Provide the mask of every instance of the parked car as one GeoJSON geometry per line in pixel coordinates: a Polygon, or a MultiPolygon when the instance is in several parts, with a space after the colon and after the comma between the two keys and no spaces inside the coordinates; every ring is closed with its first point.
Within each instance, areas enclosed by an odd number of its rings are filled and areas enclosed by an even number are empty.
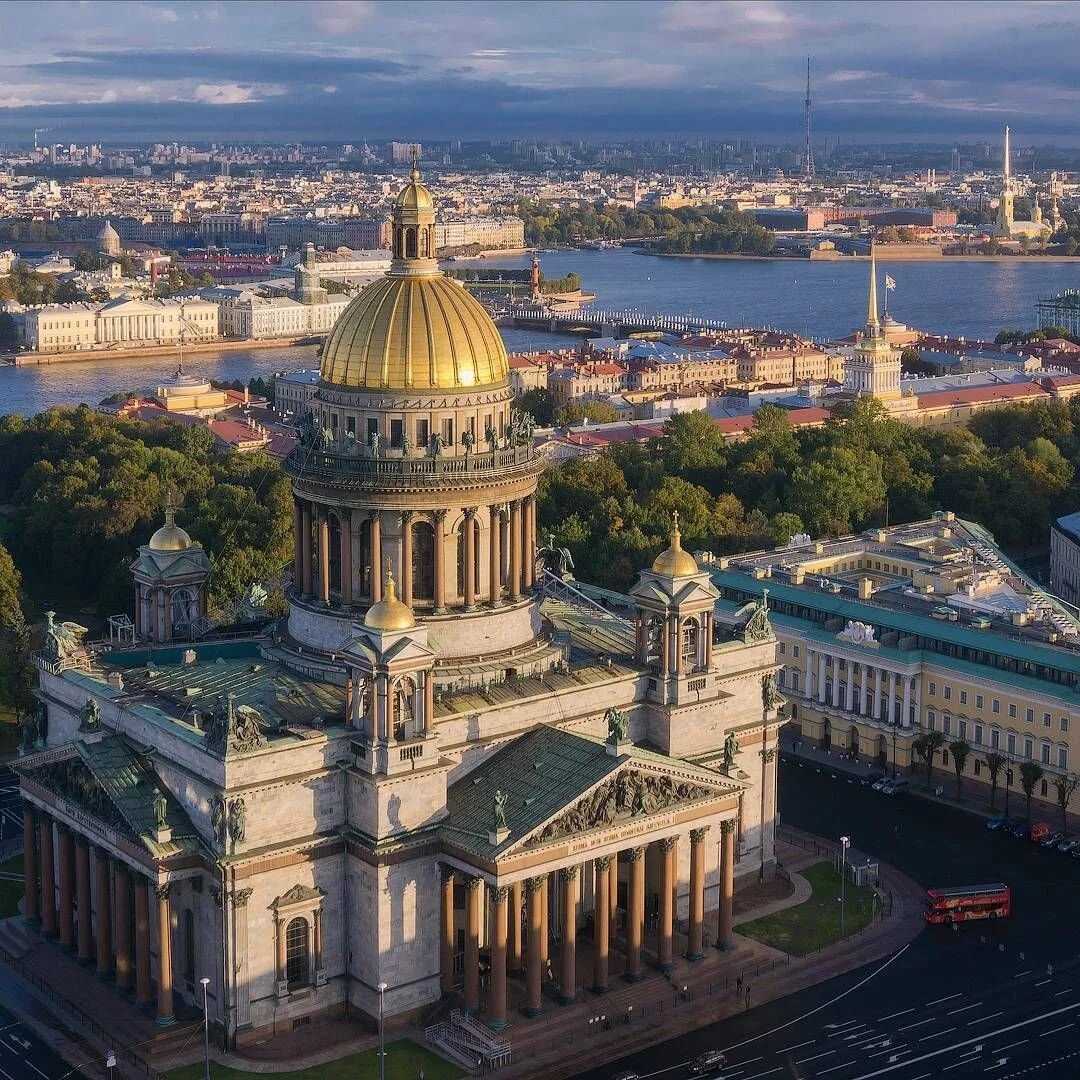
{"type": "Polygon", "coordinates": [[[1005,828],[1010,824],[1010,819],[1005,817],[1000,817],[996,818],[992,818],[986,822],[986,827],[988,830],[995,831],[1005,828]]]}
{"type": "Polygon", "coordinates": [[[1035,822],[1030,826],[1027,838],[1033,843],[1041,844],[1044,839],[1051,833],[1051,828],[1046,822],[1035,822]]]}
{"type": "Polygon", "coordinates": [[[1076,846],[1069,851],[1069,855],[1074,858],[1080,859],[1080,842],[1078,842],[1076,846]]]}
{"type": "Polygon", "coordinates": [[[1054,848],[1059,842],[1065,838],[1064,831],[1053,829],[1049,832],[1038,841],[1042,847],[1049,849],[1054,848]]]}
{"type": "Polygon", "coordinates": [[[886,774],[878,772],[869,774],[860,781],[865,786],[869,786],[875,790],[880,790],[880,786],[887,778],[886,774]]]}
{"type": "Polygon", "coordinates": [[[1026,821],[1012,827],[1011,834],[1014,838],[1021,840],[1030,840],[1031,827],[1026,821]]]}
{"type": "Polygon", "coordinates": [[[871,785],[872,789],[876,791],[881,791],[885,786],[891,782],[889,778],[885,776],[880,776],[871,785]]]}
{"type": "Polygon", "coordinates": [[[1070,837],[1059,841],[1055,847],[1060,853],[1068,854],[1078,847],[1080,847],[1080,839],[1070,837]]]}
{"type": "Polygon", "coordinates": [[[709,1050],[698,1055],[690,1062],[690,1074],[699,1075],[714,1069],[723,1067],[726,1063],[726,1055],[718,1050],[709,1050]]]}
{"type": "Polygon", "coordinates": [[[909,786],[909,781],[904,778],[897,778],[887,782],[881,789],[884,794],[891,795],[895,795],[904,792],[909,786]]]}

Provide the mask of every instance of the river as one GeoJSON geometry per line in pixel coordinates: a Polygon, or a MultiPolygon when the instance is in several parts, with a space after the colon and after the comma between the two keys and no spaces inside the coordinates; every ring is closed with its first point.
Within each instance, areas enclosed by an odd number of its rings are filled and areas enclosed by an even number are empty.
{"type": "MultiPolygon", "coordinates": [[[[807,260],[722,260],[649,257],[622,249],[555,252],[540,256],[546,276],[557,277],[577,271],[586,289],[598,295],[597,306],[673,313],[689,312],[739,325],[771,325],[818,338],[846,335],[865,321],[868,262],[811,262],[807,260]]],[[[1037,298],[1080,286],[1080,263],[1045,261],[1035,258],[998,261],[929,261],[884,263],[878,270],[896,279],[897,289],[889,294],[889,307],[899,320],[923,330],[990,339],[1000,328],[1033,326],[1037,298]]],[[[0,368],[0,412],[31,414],[57,404],[96,403],[113,392],[149,389],[172,372],[176,360],[167,356],[135,359],[98,359],[56,365],[0,368]]],[[[184,370],[223,381],[315,366],[316,346],[200,353],[189,357],[184,370]]],[[[508,329],[503,332],[510,351],[528,351],[569,343],[575,339],[508,329]]],[[[528,266],[528,256],[458,264],[518,268],[528,266]]]]}

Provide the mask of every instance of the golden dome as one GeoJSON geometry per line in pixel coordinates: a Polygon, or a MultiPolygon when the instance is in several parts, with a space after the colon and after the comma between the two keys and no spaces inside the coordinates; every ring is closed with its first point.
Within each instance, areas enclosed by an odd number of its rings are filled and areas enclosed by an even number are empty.
{"type": "Polygon", "coordinates": [[[395,202],[396,207],[409,210],[433,209],[434,201],[430,191],[421,181],[421,174],[415,162],[410,173],[410,181],[399,194],[395,202]]]}
{"type": "Polygon", "coordinates": [[[415,626],[415,620],[409,607],[397,598],[395,581],[392,572],[388,568],[385,580],[383,598],[368,609],[364,619],[364,624],[367,628],[384,631],[409,629],[415,626]]]}
{"type": "Polygon", "coordinates": [[[466,290],[438,272],[427,274],[391,274],[363,289],[337,321],[321,355],[321,379],[333,385],[371,390],[441,390],[480,387],[501,382],[508,377],[508,358],[500,333],[484,307],[466,290]]]}
{"type": "Polygon", "coordinates": [[[674,519],[669,547],[656,558],[651,568],[654,573],[676,578],[694,576],[700,573],[700,569],[693,556],[681,547],[681,537],[678,527],[678,516],[676,512],[674,519]]]}
{"type": "Polygon", "coordinates": [[[186,550],[192,546],[192,540],[187,532],[176,525],[174,519],[175,511],[169,506],[165,511],[165,523],[151,537],[148,546],[152,551],[171,552],[186,550]]]}

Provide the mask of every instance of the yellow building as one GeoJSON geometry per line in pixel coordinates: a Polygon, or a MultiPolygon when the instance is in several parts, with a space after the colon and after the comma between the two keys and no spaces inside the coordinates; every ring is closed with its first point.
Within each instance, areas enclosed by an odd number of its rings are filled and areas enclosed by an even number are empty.
{"type": "Polygon", "coordinates": [[[929,520],[822,542],[795,536],[787,547],[713,560],[713,579],[723,597],[719,608],[732,614],[767,591],[773,624],[780,640],[781,686],[791,705],[791,719],[803,739],[848,752],[897,772],[924,767],[913,753],[913,740],[922,733],[938,730],[949,742],[934,755],[944,785],[954,776],[949,743],[964,739],[971,747],[963,777],[989,784],[988,754],[1007,758],[997,783],[1022,799],[1019,765],[1035,761],[1045,772],[1033,790],[1035,800],[1056,804],[1055,777],[1066,775],[1080,759],[1076,738],[1080,717],[1080,622],[1058,601],[1046,594],[1002,555],[986,531],[949,513],[940,513],[929,520]]]}

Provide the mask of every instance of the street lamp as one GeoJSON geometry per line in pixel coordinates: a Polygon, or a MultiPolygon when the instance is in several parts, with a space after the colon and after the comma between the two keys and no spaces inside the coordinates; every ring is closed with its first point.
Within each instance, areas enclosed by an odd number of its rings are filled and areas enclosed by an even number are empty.
{"type": "Polygon", "coordinates": [[[385,1055],[384,1032],[384,994],[388,986],[385,982],[380,982],[377,987],[379,994],[379,1072],[380,1080],[385,1080],[385,1055]]]}
{"type": "Polygon", "coordinates": [[[846,853],[851,841],[849,836],[841,836],[840,840],[842,857],[841,866],[841,893],[840,932],[842,937],[844,935],[845,925],[845,900],[846,892],[845,888],[846,868],[846,853]]]}
{"type": "Polygon", "coordinates": [[[204,1080],[210,1080],[209,1049],[208,1020],[207,993],[207,989],[210,979],[204,976],[200,981],[203,989],[204,1019],[204,1080]]]}

